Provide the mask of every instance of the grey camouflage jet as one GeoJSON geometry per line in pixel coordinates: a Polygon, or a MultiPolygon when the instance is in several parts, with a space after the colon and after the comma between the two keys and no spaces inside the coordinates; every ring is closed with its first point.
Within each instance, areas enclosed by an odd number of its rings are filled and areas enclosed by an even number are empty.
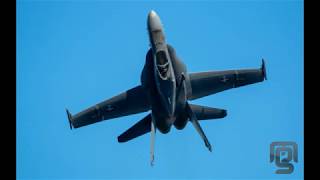
{"type": "Polygon", "coordinates": [[[227,115],[226,110],[198,105],[189,103],[188,100],[194,100],[229,89],[264,81],[266,78],[266,70],[263,58],[261,68],[236,70],[199,72],[197,73],[188,73],[186,67],[183,63],[177,56],[173,47],[167,44],[164,33],[161,21],[155,11],[151,11],[148,15],[147,22],[147,27],[151,46],[146,55],[146,61],[141,76],[141,84],[120,94],[73,115],[67,110],[67,114],[71,129],[84,126],[105,120],[134,114],[144,112],[151,110],[150,113],[118,137],[118,142],[123,143],[150,132],[151,136],[151,165],[153,165],[154,157],[154,150],[155,134],[157,129],[164,134],[168,133],[173,125],[176,129],[180,130],[184,128],[189,120],[203,140],[206,147],[211,151],[212,148],[204,132],[199,123],[199,120],[203,120],[223,118],[227,115]]]}

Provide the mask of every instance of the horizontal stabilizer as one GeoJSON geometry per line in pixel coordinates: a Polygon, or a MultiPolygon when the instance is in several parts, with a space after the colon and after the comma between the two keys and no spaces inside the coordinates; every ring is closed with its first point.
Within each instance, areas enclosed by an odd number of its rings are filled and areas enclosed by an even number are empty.
{"type": "Polygon", "coordinates": [[[221,109],[209,107],[198,105],[190,104],[190,107],[193,112],[196,116],[198,120],[202,120],[213,119],[223,118],[227,115],[227,111],[223,109],[221,109]]]}
{"type": "Polygon", "coordinates": [[[126,131],[119,136],[118,137],[118,142],[123,143],[121,142],[126,142],[137,137],[142,135],[151,131],[151,121],[152,119],[151,114],[149,114],[133,126],[131,127],[126,131]]]}

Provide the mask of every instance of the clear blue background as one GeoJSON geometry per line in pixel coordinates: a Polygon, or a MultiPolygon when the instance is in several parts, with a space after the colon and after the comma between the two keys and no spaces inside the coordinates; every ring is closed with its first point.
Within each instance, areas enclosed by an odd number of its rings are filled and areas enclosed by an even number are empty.
{"type": "Polygon", "coordinates": [[[17,152],[17,178],[150,178],[154,179],[181,178],[287,178],[302,179],[304,165],[303,152],[303,122],[304,118],[303,101],[303,1],[279,1],[177,2],[157,2],[151,3],[144,1],[132,3],[125,2],[89,1],[17,1],[17,152]],[[146,25],[147,14],[153,8],[160,16],[164,25],[167,41],[173,45],[190,72],[260,67],[262,58],[266,59],[268,80],[262,83],[234,89],[193,101],[198,104],[227,109],[229,115],[224,119],[200,122],[213,147],[213,153],[209,152],[190,123],[182,132],[174,129],[168,134],[157,133],[155,149],[155,166],[151,168],[149,162],[150,136],[146,135],[124,144],[118,144],[116,137],[148,113],[144,113],[103,122],[70,131],[65,111],[66,106],[73,114],[139,84],[141,71],[145,61],[145,55],[149,47],[146,25]],[[298,145],[298,162],[293,173],[289,175],[275,175],[276,165],[269,162],[269,144],[274,141],[295,141],[298,145]]]}

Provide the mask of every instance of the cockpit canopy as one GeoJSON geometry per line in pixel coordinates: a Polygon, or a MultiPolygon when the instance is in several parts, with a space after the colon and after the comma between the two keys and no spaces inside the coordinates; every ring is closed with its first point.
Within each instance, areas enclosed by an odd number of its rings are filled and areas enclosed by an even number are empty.
{"type": "Polygon", "coordinates": [[[166,79],[168,75],[169,63],[169,62],[164,51],[159,51],[156,55],[156,63],[159,74],[160,74],[161,78],[166,79]]]}
{"type": "Polygon", "coordinates": [[[167,63],[163,65],[158,65],[158,70],[160,74],[163,78],[166,78],[169,65],[169,63],[167,63]]]}

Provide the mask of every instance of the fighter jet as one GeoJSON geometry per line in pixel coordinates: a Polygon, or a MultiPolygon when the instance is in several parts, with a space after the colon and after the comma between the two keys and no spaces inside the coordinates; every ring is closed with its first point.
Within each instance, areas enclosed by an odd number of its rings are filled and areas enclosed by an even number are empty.
{"type": "Polygon", "coordinates": [[[218,71],[213,71],[193,73],[188,73],[186,67],[178,57],[174,48],[166,42],[164,31],[160,18],[155,11],[150,11],[147,20],[147,28],[151,47],[147,52],[144,66],[141,75],[141,84],[109,99],[95,105],[74,115],[67,110],[67,114],[71,129],[81,127],[98,122],[111,119],[143,112],[150,111],[145,117],[127,130],[118,137],[118,142],[123,143],[150,132],[151,136],[151,148],[150,155],[152,166],[154,159],[154,152],[155,134],[157,130],[164,134],[168,133],[173,125],[177,130],[182,130],[190,121],[203,140],[206,147],[211,151],[212,147],[203,130],[200,125],[199,121],[203,120],[223,118],[228,114],[226,110],[188,103],[193,100],[230,89],[264,81],[266,78],[266,73],[265,64],[263,58],[261,67],[256,69],[249,69],[218,71]]]}

